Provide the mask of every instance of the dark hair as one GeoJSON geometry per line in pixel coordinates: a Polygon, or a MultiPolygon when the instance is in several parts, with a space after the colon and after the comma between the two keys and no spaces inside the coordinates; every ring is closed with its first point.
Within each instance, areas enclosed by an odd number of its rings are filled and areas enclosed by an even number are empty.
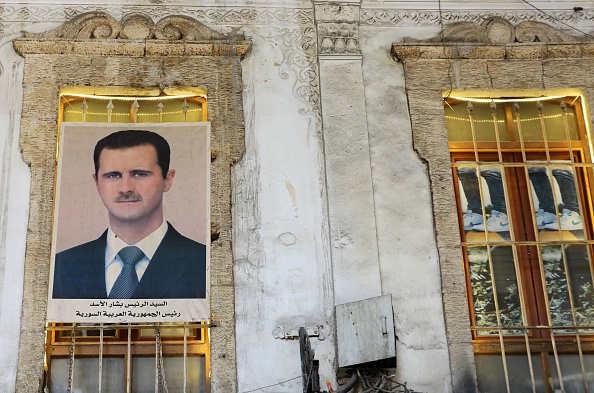
{"type": "Polygon", "coordinates": [[[93,156],[96,176],[98,175],[99,165],[99,158],[103,149],[124,149],[138,146],[151,145],[156,149],[157,155],[157,164],[161,167],[163,179],[165,179],[169,170],[170,158],[170,148],[168,142],[160,135],[150,131],[142,130],[124,130],[115,132],[98,141],[95,147],[93,156]]]}

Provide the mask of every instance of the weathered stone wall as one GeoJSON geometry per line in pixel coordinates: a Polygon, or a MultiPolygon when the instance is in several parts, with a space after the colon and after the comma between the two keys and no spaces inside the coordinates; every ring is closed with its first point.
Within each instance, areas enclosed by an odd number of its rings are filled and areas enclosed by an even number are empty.
{"type": "MultiPolygon", "coordinates": [[[[301,392],[299,342],[278,338],[298,327],[323,325],[321,338],[311,338],[322,377],[335,381],[334,304],[380,294],[392,293],[397,340],[397,379],[420,391],[471,391],[475,385],[457,235],[441,98],[451,76],[456,88],[574,87],[591,85],[579,65],[585,62],[588,45],[560,48],[527,45],[467,47],[463,53],[447,54],[460,77],[448,75],[443,45],[426,59],[417,58],[421,68],[392,61],[390,45],[406,38],[431,39],[453,22],[481,22],[492,16],[500,16],[515,24],[525,21],[546,21],[567,32],[572,30],[555,19],[587,31],[594,30],[594,11],[573,12],[568,5],[590,7],[589,2],[550,1],[550,17],[517,2],[486,1],[482,9],[468,2],[443,1],[440,11],[434,1],[409,2],[377,1],[334,3],[297,0],[200,4],[179,0],[163,5],[154,0],[122,4],[119,0],[108,0],[100,7],[90,0],[82,0],[77,4],[5,4],[0,7],[0,92],[0,145],[2,154],[0,250],[1,296],[0,341],[9,351],[0,351],[0,390],[13,391],[20,299],[26,262],[25,290],[18,391],[34,391],[39,387],[48,268],[53,169],[52,145],[55,141],[59,85],[65,84],[156,86],[160,82],[208,88],[209,117],[213,123],[213,149],[220,150],[213,165],[213,201],[220,199],[221,210],[213,209],[213,222],[221,236],[213,245],[217,267],[213,274],[213,319],[218,326],[212,329],[212,379],[214,391],[256,391],[275,383],[268,391],[301,392]],[[24,87],[20,85],[24,62],[5,43],[24,30],[44,31],[99,7],[118,21],[130,13],[143,12],[156,21],[168,15],[186,15],[222,33],[243,32],[252,42],[252,52],[240,64],[235,57],[218,58],[212,48],[190,44],[105,42],[99,46],[81,41],[56,44],[51,54],[28,54],[24,87]],[[24,156],[31,164],[31,194],[28,173],[19,153],[19,127],[24,156]],[[22,195],[31,195],[30,235],[25,227],[29,200],[22,195]],[[224,72],[209,79],[204,69],[224,72]],[[23,92],[25,96],[22,124],[19,120],[23,92]],[[576,71],[561,73],[559,67],[576,71]]],[[[428,53],[419,46],[415,53],[428,53]]]]}

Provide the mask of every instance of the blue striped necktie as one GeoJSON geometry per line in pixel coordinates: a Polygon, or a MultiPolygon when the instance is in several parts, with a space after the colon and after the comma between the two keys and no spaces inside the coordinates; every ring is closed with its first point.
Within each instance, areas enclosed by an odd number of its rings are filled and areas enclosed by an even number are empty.
{"type": "Polygon", "coordinates": [[[139,282],[139,281],[135,268],[136,264],[143,258],[144,254],[137,246],[127,246],[121,250],[118,254],[124,263],[123,269],[114,284],[110,292],[109,297],[111,299],[129,299],[134,292],[139,282]]]}

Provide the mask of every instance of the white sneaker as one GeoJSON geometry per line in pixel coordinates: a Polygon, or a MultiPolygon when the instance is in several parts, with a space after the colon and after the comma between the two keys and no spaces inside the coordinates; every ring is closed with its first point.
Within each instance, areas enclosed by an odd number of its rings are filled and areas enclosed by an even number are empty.
{"type": "Polygon", "coordinates": [[[544,229],[551,230],[559,230],[559,223],[561,226],[561,231],[568,231],[579,230],[583,229],[582,219],[579,213],[567,209],[563,209],[563,212],[557,223],[557,219],[552,223],[545,225],[544,229]]]}
{"type": "Polygon", "coordinates": [[[474,214],[472,210],[468,210],[463,216],[463,218],[464,230],[468,231],[473,229],[474,226],[483,224],[483,218],[482,214],[475,213],[474,214]]]}
{"type": "Polygon", "coordinates": [[[536,215],[536,219],[538,230],[540,230],[544,229],[547,225],[555,223],[556,225],[557,221],[557,216],[554,214],[549,212],[545,212],[543,209],[539,209],[539,210],[536,215]]]}
{"type": "MultiPolygon", "coordinates": [[[[508,218],[506,214],[492,209],[490,217],[486,220],[487,227],[487,231],[492,232],[509,232],[509,225],[508,218]]],[[[485,226],[481,224],[482,225],[477,225],[472,228],[474,231],[478,231],[485,232],[485,226]]]]}

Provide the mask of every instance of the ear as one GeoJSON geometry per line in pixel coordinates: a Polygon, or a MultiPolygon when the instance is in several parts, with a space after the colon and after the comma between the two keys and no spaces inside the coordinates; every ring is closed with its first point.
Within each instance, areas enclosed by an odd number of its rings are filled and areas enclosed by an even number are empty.
{"type": "Polygon", "coordinates": [[[165,181],[165,185],[164,192],[168,192],[170,189],[172,185],[173,179],[175,175],[175,171],[174,169],[170,169],[167,174],[164,180],[165,181]]]}
{"type": "Polygon", "coordinates": [[[92,175],[93,181],[94,179],[95,185],[96,186],[98,193],[99,191],[99,187],[97,177],[97,175],[93,173],[92,175]]]}

